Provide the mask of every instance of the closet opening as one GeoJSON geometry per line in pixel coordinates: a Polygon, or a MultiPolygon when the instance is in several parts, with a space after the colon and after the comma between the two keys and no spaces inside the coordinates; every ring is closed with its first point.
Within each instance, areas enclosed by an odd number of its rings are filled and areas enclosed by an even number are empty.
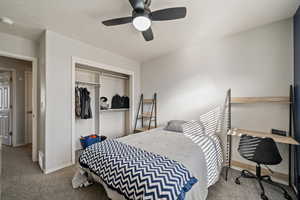
{"type": "Polygon", "coordinates": [[[92,135],[103,136],[107,138],[116,138],[128,135],[132,132],[133,123],[134,97],[133,90],[134,76],[133,72],[114,67],[91,62],[73,59],[72,74],[73,87],[72,88],[73,99],[72,106],[72,163],[75,164],[77,154],[82,148],[80,138],[92,135]]]}

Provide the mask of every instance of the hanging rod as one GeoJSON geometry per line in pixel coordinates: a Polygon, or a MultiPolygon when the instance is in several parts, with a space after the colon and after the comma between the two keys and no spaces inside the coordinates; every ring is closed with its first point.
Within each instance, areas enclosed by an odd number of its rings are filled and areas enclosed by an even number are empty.
{"type": "Polygon", "coordinates": [[[92,82],[78,81],[76,81],[76,84],[87,85],[94,86],[98,86],[99,88],[101,84],[100,83],[92,82]]]}
{"type": "Polygon", "coordinates": [[[129,77],[125,76],[117,75],[103,72],[86,69],[78,68],[75,70],[78,71],[93,73],[98,74],[101,76],[112,77],[114,78],[127,79],[128,81],[129,77]]]}
{"type": "Polygon", "coordinates": [[[85,69],[81,68],[77,68],[76,71],[79,72],[86,72],[90,73],[99,74],[97,75],[101,74],[101,72],[93,70],[85,69]]]}
{"type": "Polygon", "coordinates": [[[111,77],[116,78],[124,79],[128,80],[129,78],[125,76],[122,76],[113,74],[105,73],[101,73],[101,76],[111,77]]]}

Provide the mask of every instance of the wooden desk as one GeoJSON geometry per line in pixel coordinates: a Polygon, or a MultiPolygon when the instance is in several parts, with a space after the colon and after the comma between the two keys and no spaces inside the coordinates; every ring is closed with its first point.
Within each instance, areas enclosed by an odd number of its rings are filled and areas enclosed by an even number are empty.
{"type": "MultiPolygon", "coordinates": [[[[294,139],[294,138],[287,136],[282,136],[270,133],[257,131],[247,130],[246,129],[232,128],[233,129],[229,129],[229,131],[227,133],[228,136],[236,136],[240,137],[243,135],[247,135],[255,137],[264,138],[272,138],[275,142],[280,143],[286,144],[290,146],[293,145],[299,145],[299,142],[294,139]]],[[[231,151],[230,154],[229,159],[230,165],[232,164],[239,167],[244,168],[246,168],[253,167],[245,164],[242,164],[238,162],[231,160],[231,151]]],[[[289,155],[289,167],[289,173],[287,177],[289,184],[290,182],[291,177],[290,173],[291,165],[290,159],[292,158],[289,155]]],[[[275,173],[274,176],[276,175],[277,178],[281,177],[282,180],[284,180],[287,178],[283,175],[285,174],[278,173],[275,173]]],[[[229,144],[230,146],[230,152],[232,148],[231,146],[232,144],[231,139],[229,144]]],[[[289,147],[289,154],[290,155],[290,153],[291,149],[289,147]]]]}
{"type": "Polygon", "coordinates": [[[299,142],[292,138],[292,134],[293,126],[294,100],[294,87],[290,84],[289,96],[274,96],[252,97],[232,97],[230,88],[227,93],[227,98],[229,99],[228,103],[227,138],[227,154],[226,160],[227,164],[226,177],[226,181],[228,177],[228,170],[231,166],[232,144],[232,136],[236,136],[247,135],[263,138],[272,138],[275,142],[289,145],[289,185],[292,186],[292,180],[291,175],[292,169],[291,165],[292,155],[292,145],[299,145],[299,142]],[[237,104],[256,104],[261,103],[267,104],[265,103],[276,104],[285,104],[289,106],[289,128],[288,133],[287,131],[288,136],[284,136],[276,135],[270,133],[234,128],[231,127],[231,106],[237,104]]]}
{"type": "Polygon", "coordinates": [[[233,128],[229,130],[227,134],[230,135],[235,136],[239,136],[239,137],[243,135],[247,135],[262,138],[272,138],[275,142],[280,143],[295,145],[299,145],[299,142],[294,139],[294,138],[287,136],[282,136],[270,133],[265,132],[255,131],[248,130],[236,128],[233,128]]]}

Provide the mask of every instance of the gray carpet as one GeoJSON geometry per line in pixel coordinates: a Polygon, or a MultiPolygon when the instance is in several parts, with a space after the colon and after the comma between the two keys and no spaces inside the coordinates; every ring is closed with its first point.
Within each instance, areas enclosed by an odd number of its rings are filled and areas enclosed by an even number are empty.
{"type": "MultiPolygon", "coordinates": [[[[2,196],[1,200],[72,200],[106,200],[108,199],[102,186],[98,184],[95,184],[89,187],[76,190],[73,190],[71,186],[71,180],[75,172],[75,167],[69,167],[54,173],[47,175],[42,174],[37,164],[31,162],[30,150],[28,147],[12,148],[4,147],[2,150],[2,190],[2,196]]],[[[260,199],[260,191],[258,185],[252,180],[242,180],[242,185],[238,185],[234,184],[233,177],[238,175],[238,171],[230,170],[230,180],[227,182],[222,178],[218,183],[209,189],[209,193],[208,200],[253,200],[260,199]]],[[[285,198],[276,190],[266,185],[267,194],[270,200],[281,200],[285,198]]]]}

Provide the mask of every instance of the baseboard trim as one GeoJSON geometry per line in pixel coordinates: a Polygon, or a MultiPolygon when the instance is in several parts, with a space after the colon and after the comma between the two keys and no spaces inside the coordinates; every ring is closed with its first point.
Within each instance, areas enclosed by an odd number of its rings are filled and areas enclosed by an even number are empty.
{"type": "MultiPolygon", "coordinates": [[[[276,181],[286,185],[288,185],[288,181],[289,179],[288,175],[280,172],[274,172],[273,174],[268,171],[267,169],[263,168],[262,169],[262,174],[267,175],[269,175],[273,177],[276,181]]],[[[231,160],[232,168],[239,170],[245,169],[255,173],[256,169],[256,166],[251,165],[237,161],[231,160]]]]}
{"type": "Polygon", "coordinates": [[[24,143],[20,143],[22,144],[16,144],[12,146],[14,147],[19,147],[27,145],[24,143]]]}
{"type": "Polygon", "coordinates": [[[46,169],[43,170],[44,174],[49,174],[60,170],[64,168],[69,167],[73,165],[72,163],[66,163],[68,164],[64,164],[60,166],[54,168],[46,169]]]}

